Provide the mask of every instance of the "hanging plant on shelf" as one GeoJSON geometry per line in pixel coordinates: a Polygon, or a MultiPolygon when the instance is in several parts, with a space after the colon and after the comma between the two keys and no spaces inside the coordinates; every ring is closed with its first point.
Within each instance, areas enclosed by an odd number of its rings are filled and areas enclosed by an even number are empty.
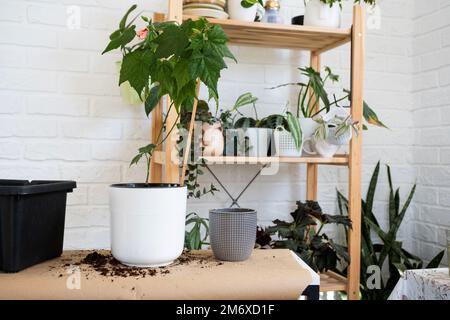
{"type": "Polygon", "coordinates": [[[197,81],[201,81],[208,89],[210,99],[218,100],[217,84],[221,71],[226,68],[225,58],[235,59],[227,46],[228,39],[221,26],[209,24],[207,20],[203,18],[194,21],[190,19],[180,24],[169,22],[153,23],[151,19],[141,15],[142,20],[146,23],[146,27],[137,32],[134,21],[139,17],[139,13],[128,23],[128,17],[138,6],[133,5],[119,23],[119,28],[110,35],[110,41],[102,54],[119,48],[123,56],[120,72],[119,85],[128,82],[144,102],[146,116],[149,116],[161,98],[166,95],[170,98],[171,103],[168,109],[162,128],[157,137],[153,137],[154,142],[140,149],[130,164],[137,164],[144,156],[147,161],[147,182],[149,177],[150,163],[155,149],[164,142],[174,129],[175,124],[170,128],[166,128],[167,116],[172,108],[176,110],[179,119],[181,112],[191,112],[194,102],[197,98],[196,93],[197,81]],[[165,138],[163,132],[165,128],[166,132],[165,138]]]}

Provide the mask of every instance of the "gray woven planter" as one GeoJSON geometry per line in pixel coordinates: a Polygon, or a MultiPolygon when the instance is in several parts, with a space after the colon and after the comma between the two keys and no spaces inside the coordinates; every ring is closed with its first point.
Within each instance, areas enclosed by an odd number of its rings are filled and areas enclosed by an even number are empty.
{"type": "Polygon", "coordinates": [[[256,238],[257,214],[255,210],[247,209],[237,209],[230,208],[226,209],[214,209],[209,211],[210,244],[214,254],[217,259],[227,261],[242,261],[247,260],[250,256],[254,247],[256,238]]]}

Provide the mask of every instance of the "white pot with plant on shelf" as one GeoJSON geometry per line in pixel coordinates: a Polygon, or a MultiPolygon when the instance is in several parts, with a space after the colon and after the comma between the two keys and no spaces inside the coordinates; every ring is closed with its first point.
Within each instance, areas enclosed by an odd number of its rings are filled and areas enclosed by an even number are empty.
{"type": "Polygon", "coordinates": [[[230,19],[240,21],[251,22],[255,21],[256,16],[258,8],[258,4],[263,6],[262,0],[228,0],[227,2],[228,8],[228,12],[230,16],[230,19]]]}
{"type": "MultiPolygon", "coordinates": [[[[147,26],[136,35],[141,41],[135,45],[131,36],[123,37],[117,36],[123,33],[135,35],[136,26],[133,22],[127,24],[127,17],[137,6],[133,4],[120,23],[119,29],[113,32],[110,37],[110,42],[103,53],[121,48],[123,56],[120,71],[119,85],[127,82],[136,93],[141,92],[141,102],[145,107],[145,113],[149,118],[163,96],[167,96],[172,103],[169,107],[180,115],[192,112],[198,93],[202,71],[219,76],[221,72],[226,66],[222,52],[229,52],[225,35],[221,33],[212,37],[211,32],[215,32],[204,18],[175,25],[169,22],[153,23],[148,17],[141,17],[147,26]],[[171,65],[175,70],[193,59],[194,52],[185,45],[198,38],[202,38],[205,49],[195,53],[199,59],[213,59],[213,63],[207,65],[205,70],[196,70],[186,73],[182,83],[177,82],[179,74],[167,71],[163,63],[156,63],[154,68],[142,68],[143,64],[152,62],[152,57],[159,55],[159,59],[171,65]],[[176,34],[181,40],[175,43],[170,40],[176,34]],[[166,39],[162,34],[171,33],[166,39]],[[216,54],[212,56],[206,47],[216,54]],[[167,81],[171,86],[164,85],[167,81]]],[[[111,221],[111,251],[113,256],[123,264],[140,267],[154,267],[168,265],[180,256],[184,248],[187,201],[187,188],[184,184],[184,179],[180,179],[180,183],[149,183],[150,167],[154,153],[166,140],[174,136],[170,134],[177,126],[177,121],[169,121],[164,116],[159,133],[154,137],[152,143],[138,149],[138,153],[132,160],[130,165],[138,164],[141,160],[145,160],[146,176],[144,182],[117,183],[109,187],[109,198],[111,221]]],[[[217,102],[218,98],[217,82],[202,82],[217,102]]]]}
{"type": "MultiPolygon", "coordinates": [[[[342,5],[345,0],[305,0],[305,8],[304,25],[307,26],[327,27],[334,28],[339,28],[341,24],[342,5]]],[[[376,4],[376,0],[352,0],[356,4],[363,2],[366,4],[374,6],[376,4]]]]}

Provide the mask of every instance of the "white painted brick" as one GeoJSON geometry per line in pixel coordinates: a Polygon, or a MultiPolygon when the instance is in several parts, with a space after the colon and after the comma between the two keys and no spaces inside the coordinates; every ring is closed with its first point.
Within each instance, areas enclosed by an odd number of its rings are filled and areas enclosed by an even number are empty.
{"type": "Polygon", "coordinates": [[[435,147],[414,147],[412,153],[412,159],[413,163],[418,164],[435,164],[439,163],[439,148],[435,147]]]}
{"type": "Polygon", "coordinates": [[[40,71],[33,70],[5,69],[0,69],[0,89],[5,89],[23,91],[38,91],[51,92],[56,91],[56,74],[52,72],[40,71]]]}
{"type": "Polygon", "coordinates": [[[448,25],[448,19],[450,15],[450,8],[447,7],[428,15],[423,16],[415,20],[416,29],[419,34],[423,34],[429,32],[440,29],[448,25]]]}
{"type": "Polygon", "coordinates": [[[22,149],[20,143],[16,141],[0,141],[0,159],[5,159],[16,160],[20,158],[21,157],[22,149]]]}
{"type": "Polygon", "coordinates": [[[416,190],[415,197],[415,202],[420,203],[432,205],[437,205],[438,203],[438,189],[434,187],[430,187],[418,186],[416,190]]]}
{"type": "Polygon", "coordinates": [[[17,25],[5,24],[0,22],[0,30],[3,30],[0,33],[0,43],[10,44],[14,44],[26,46],[57,47],[57,32],[52,29],[33,26],[34,27],[22,25],[18,26],[17,25]]]}
{"type": "Polygon", "coordinates": [[[427,89],[429,89],[437,87],[439,82],[438,74],[434,72],[429,72],[431,73],[423,73],[419,75],[417,75],[414,79],[413,86],[413,90],[416,91],[427,89]]]}
{"type": "Polygon", "coordinates": [[[63,75],[59,80],[59,86],[62,93],[67,94],[77,94],[100,95],[119,95],[118,81],[117,77],[109,76],[96,76],[90,75],[84,74],[86,75],[63,75]]]}
{"type": "Polygon", "coordinates": [[[419,142],[421,145],[430,146],[436,146],[449,145],[450,143],[447,138],[450,133],[450,128],[426,128],[428,129],[423,129],[422,128],[420,137],[419,142]]]}
{"type": "Polygon", "coordinates": [[[92,120],[74,121],[68,121],[61,124],[63,133],[65,137],[72,138],[100,139],[120,139],[122,135],[122,130],[120,122],[116,121],[100,120],[96,120],[92,120]]]}
{"type": "Polygon", "coordinates": [[[450,164],[450,148],[441,148],[440,153],[440,163],[443,164],[450,164]]]}
{"type": "Polygon", "coordinates": [[[99,54],[105,49],[109,39],[109,32],[103,31],[95,31],[79,29],[70,30],[59,31],[60,46],[65,49],[88,50],[97,52],[99,54]]]}
{"type": "Polygon", "coordinates": [[[96,249],[110,249],[110,232],[109,228],[69,228],[65,231],[64,238],[64,250],[96,249]]]}
{"type": "Polygon", "coordinates": [[[414,225],[413,230],[415,238],[419,239],[419,240],[431,242],[436,242],[437,240],[437,229],[435,226],[419,222],[415,222],[414,225]]]}
{"type": "Polygon", "coordinates": [[[41,5],[31,5],[27,7],[27,15],[29,23],[35,23],[52,25],[65,26],[67,17],[66,10],[64,6],[56,5],[49,5],[45,6],[41,5]]]}
{"type": "Polygon", "coordinates": [[[25,62],[25,52],[19,48],[17,47],[9,46],[5,45],[1,45],[0,48],[0,66],[7,67],[20,67],[24,66],[25,62]]]}
{"type": "Polygon", "coordinates": [[[450,52],[450,48],[445,48],[447,49],[439,50],[437,51],[427,55],[422,56],[421,62],[421,66],[422,70],[427,70],[436,69],[446,65],[450,63],[450,58],[449,56],[450,52]]]}
{"type": "Polygon", "coordinates": [[[33,118],[29,118],[25,119],[20,119],[16,121],[16,127],[15,134],[20,137],[56,137],[57,133],[57,122],[54,120],[41,119],[33,118]]]}
{"type": "Polygon", "coordinates": [[[91,115],[95,117],[109,118],[132,119],[143,119],[146,117],[143,105],[127,105],[123,102],[121,97],[114,98],[108,97],[106,98],[96,98],[92,100],[91,109],[91,115]]]}
{"type": "Polygon", "coordinates": [[[9,165],[0,165],[0,176],[4,179],[12,179],[35,180],[57,180],[61,178],[58,168],[57,169],[55,165],[51,166],[43,164],[39,165],[33,164],[22,164],[18,165],[16,160],[9,165]]]}
{"type": "Polygon", "coordinates": [[[13,114],[20,113],[24,107],[25,103],[25,100],[23,96],[15,94],[5,93],[0,93],[0,113],[3,114],[13,114]]]}
{"type": "Polygon", "coordinates": [[[97,207],[79,206],[67,208],[66,217],[66,228],[81,227],[109,227],[109,207],[97,207]]]}
{"type": "Polygon", "coordinates": [[[80,53],[65,52],[49,50],[40,49],[36,49],[27,51],[26,60],[26,65],[31,68],[50,70],[77,71],[88,71],[89,67],[88,55],[80,53]]]}
{"type": "Polygon", "coordinates": [[[28,97],[26,105],[27,105],[26,109],[28,114],[48,114],[74,116],[83,116],[88,115],[89,111],[89,102],[87,98],[75,96],[65,95],[66,96],[52,95],[44,96],[38,95],[40,96],[32,96],[28,97]]]}
{"type": "Polygon", "coordinates": [[[441,86],[445,86],[450,85],[450,65],[449,67],[443,68],[442,67],[439,71],[439,83],[441,86]]]}
{"type": "Polygon", "coordinates": [[[121,142],[101,142],[93,145],[93,159],[100,160],[105,160],[122,161],[129,162],[138,152],[137,150],[143,145],[139,143],[121,142]]]}
{"type": "Polygon", "coordinates": [[[25,153],[25,158],[32,160],[59,160],[78,161],[89,160],[91,156],[91,149],[89,144],[83,143],[71,142],[50,143],[44,142],[30,142],[26,144],[25,153]]]}
{"type": "Polygon", "coordinates": [[[124,124],[124,138],[128,140],[148,140],[150,136],[151,130],[151,121],[147,120],[137,120],[133,121],[125,121],[124,124]]]}
{"type": "Polygon", "coordinates": [[[68,206],[81,205],[87,205],[88,193],[88,187],[86,186],[77,184],[77,188],[73,190],[73,192],[67,194],[67,204],[68,206]]]}
{"type": "Polygon", "coordinates": [[[81,183],[114,183],[120,181],[120,166],[116,165],[105,165],[107,164],[99,165],[68,165],[60,166],[61,176],[64,179],[74,180],[81,183]]]}
{"type": "Polygon", "coordinates": [[[92,72],[97,73],[104,73],[118,75],[118,69],[116,65],[116,61],[121,61],[121,56],[117,54],[109,53],[104,55],[100,55],[96,53],[93,53],[90,58],[90,68],[92,72]]]}
{"type": "Polygon", "coordinates": [[[88,201],[90,205],[107,205],[109,202],[109,185],[90,185],[88,191],[88,201]]]}
{"type": "Polygon", "coordinates": [[[442,30],[442,46],[445,47],[450,46],[450,28],[445,28],[447,29],[442,30]]]}
{"type": "Polygon", "coordinates": [[[10,118],[0,118],[0,137],[10,137],[14,135],[16,129],[15,127],[15,123],[13,120],[12,122],[10,118]]]}
{"type": "Polygon", "coordinates": [[[450,186],[450,167],[446,166],[430,167],[432,166],[424,166],[420,168],[420,174],[418,178],[418,182],[424,185],[433,186],[450,186]]]}
{"type": "Polygon", "coordinates": [[[437,125],[441,123],[441,113],[440,109],[436,108],[430,109],[432,108],[429,108],[425,109],[420,109],[413,112],[413,117],[415,125],[416,124],[420,124],[420,127],[436,127],[437,125]]]}
{"type": "Polygon", "coordinates": [[[18,3],[18,1],[2,1],[1,6],[0,17],[0,21],[22,22],[25,20],[26,14],[25,3],[18,3]]]}
{"type": "Polygon", "coordinates": [[[443,206],[450,207],[450,189],[446,189],[442,188],[440,189],[439,190],[439,204],[443,206]]]}

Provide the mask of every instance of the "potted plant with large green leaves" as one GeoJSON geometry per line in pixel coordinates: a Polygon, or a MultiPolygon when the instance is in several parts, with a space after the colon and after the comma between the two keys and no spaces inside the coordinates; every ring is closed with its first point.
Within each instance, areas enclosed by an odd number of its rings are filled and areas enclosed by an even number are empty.
{"type": "MultiPolygon", "coordinates": [[[[304,25],[309,26],[327,27],[336,28],[340,27],[341,21],[341,17],[342,5],[345,0],[305,0],[305,10],[304,25]]],[[[363,2],[370,5],[375,5],[376,0],[353,0],[354,4],[359,4],[363,2]]]]}
{"type": "MultiPolygon", "coordinates": [[[[222,69],[226,68],[225,57],[234,59],[226,44],[228,39],[220,26],[209,24],[207,20],[201,19],[195,21],[187,20],[180,25],[172,22],[154,23],[146,17],[141,17],[146,25],[143,29],[137,32],[134,22],[139,15],[127,23],[129,14],[137,8],[134,4],[120,21],[119,28],[110,35],[110,41],[103,53],[119,48],[123,56],[120,73],[119,85],[126,82],[142,97],[145,107],[145,113],[149,116],[162,97],[167,95],[171,101],[167,115],[173,107],[178,115],[183,111],[192,110],[196,96],[197,81],[201,81],[207,88],[211,99],[218,100],[217,83],[222,69]]],[[[159,266],[169,264],[181,254],[184,240],[187,192],[185,187],[178,184],[152,184],[148,183],[150,161],[156,148],[164,142],[175,127],[176,123],[170,128],[166,128],[167,114],[161,130],[152,143],[140,148],[138,154],[132,159],[131,164],[136,164],[142,159],[146,159],[147,177],[144,183],[131,183],[115,184],[110,187],[111,239],[112,255],[124,264],[139,266],[159,266]]]]}

